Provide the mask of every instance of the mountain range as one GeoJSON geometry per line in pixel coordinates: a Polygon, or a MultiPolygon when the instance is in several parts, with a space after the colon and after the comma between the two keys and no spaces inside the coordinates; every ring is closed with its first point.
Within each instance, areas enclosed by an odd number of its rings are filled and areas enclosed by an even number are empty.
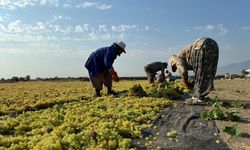
{"type": "Polygon", "coordinates": [[[223,66],[218,67],[217,70],[217,74],[223,74],[227,73],[236,74],[240,74],[238,75],[242,74],[241,71],[246,69],[250,69],[250,60],[246,60],[248,61],[238,62],[240,63],[235,63],[223,66]]]}

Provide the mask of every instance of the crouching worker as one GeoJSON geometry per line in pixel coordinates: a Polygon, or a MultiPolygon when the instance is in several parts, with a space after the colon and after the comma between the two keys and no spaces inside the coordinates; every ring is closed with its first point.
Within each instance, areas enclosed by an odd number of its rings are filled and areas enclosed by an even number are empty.
{"type": "Polygon", "coordinates": [[[179,72],[185,85],[191,88],[191,86],[188,81],[188,70],[193,70],[194,74],[194,86],[193,90],[194,94],[192,100],[193,98],[193,102],[203,102],[203,101],[205,97],[209,92],[213,83],[215,76],[217,68],[218,61],[219,55],[219,48],[217,44],[213,39],[209,38],[203,38],[196,40],[194,43],[187,46],[177,55],[173,55],[170,59],[170,63],[172,68],[172,71],[175,72],[177,68],[179,72]]]}
{"type": "MultiPolygon", "coordinates": [[[[154,63],[147,64],[144,68],[146,74],[149,82],[150,84],[153,83],[154,83],[155,77],[158,71],[161,71],[161,75],[159,77],[165,81],[165,75],[164,71],[166,67],[167,69],[168,64],[165,62],[152,62],[154,63]]],[[[161,82],[163,82],[162,80],[161,82]]]]}
{"type": "Polygon", "coordinates": [[[117,82],[119,81],[119,78],[116,71],[114,70],[113,66],[114,60],[124,52],[126,54],[125,49],[126,45],[124,42],[120,41],[121,42],[116,42],[111,45],[111,46],[98,49],[95,51],[91,53],[85,64],[86,69],[87,68],[91,82],[92,84],[95,89],[95,94],[96,98],[101,96],[100,90],[101,91],[103,87],[103,83],[107,88],[107,94],[110,95],[117,95],[117,93],[112,90],[112,79],[117,82]]]}

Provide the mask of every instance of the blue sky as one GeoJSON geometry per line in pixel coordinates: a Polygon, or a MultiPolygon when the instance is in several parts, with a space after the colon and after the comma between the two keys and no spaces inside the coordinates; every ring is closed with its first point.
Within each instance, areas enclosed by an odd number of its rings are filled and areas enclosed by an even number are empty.
{"type": "Polygon", "coordinates": [[[219,66],[240,62],[250,59],[250,16],[250,1],[246,0],[211,0],[207,1],[195,0],[99,0],[92,1],[78,0],[0,0],[0,78],[9,78],[13,76],[20,76],[31,75],[31,78],[42,77],[71,77],[88,76],[87,70],[84,68],[84,64],[90,53],[98,48],[111,45],[115,41],[122,40],[127,44],[126,53],[122,55],[115,60],[114,67],[120,76],[139,76],[144,75],[143,66],[154,61],[167,61],[170,56],[177,53],[184,47],[200,37],[210,37],[216,40],[220,46],[219,66]]]}

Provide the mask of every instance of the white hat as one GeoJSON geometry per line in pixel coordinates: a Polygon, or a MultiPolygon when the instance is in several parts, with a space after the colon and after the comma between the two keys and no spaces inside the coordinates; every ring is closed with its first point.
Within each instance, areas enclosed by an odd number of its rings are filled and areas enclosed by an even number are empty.
{"type": "Polygon", "coordinates": [[[114,42],[114,43],[123,49],[124,53],[126,53],[125,48],[126,48],[126,44],[122,41],[116,41],[118,42],[114,42]]]}

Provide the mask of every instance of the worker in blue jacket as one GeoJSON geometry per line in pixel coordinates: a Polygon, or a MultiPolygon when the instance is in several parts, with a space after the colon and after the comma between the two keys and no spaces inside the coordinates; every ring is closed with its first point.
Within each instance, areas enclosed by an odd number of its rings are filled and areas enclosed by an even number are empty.
{"type": "Polygon", "coordinates": [[[116,95],[117,93],[112,90],[112,79],[117,82],[119,81],[119,78],[116,71],[114,70],[113,66],[114,60],[124,52],[125,53],[126,44],[121,41],[117,41],[119,42],[114,42],[111,46],[107,47],[100,48],[93,52],[91,54],[85,64],[86,69],[87,68],[91,82],[93,86],[95,89],[95,96],[100,97],[101,95],[100,91],[102,90],[103,84],[107,87],[107,94],[110,95],[116,95]]]}

